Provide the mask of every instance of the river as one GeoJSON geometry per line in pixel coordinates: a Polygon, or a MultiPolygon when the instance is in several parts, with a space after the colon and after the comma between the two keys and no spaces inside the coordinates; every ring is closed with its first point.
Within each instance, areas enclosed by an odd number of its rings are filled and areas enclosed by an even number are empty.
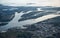
{"type": "Polygon", "coordinates": [[[20,12],[22,13],[15,12],[15,18],[14,16],[13,20],[10,21],[7,25],[3,26],[0,27],[0,31],[3,31],[13,27],[19,27],[24,28],[23,25],[32,24],[39,22],[46,20],[53,18],[60,16],[60,14],[51,14],[45,15],[36,19],[29,19],[24,21],[18,22],[18,21],[21,17],[23,14],[26,14],[22,12],[24,11],[20,12]]]}

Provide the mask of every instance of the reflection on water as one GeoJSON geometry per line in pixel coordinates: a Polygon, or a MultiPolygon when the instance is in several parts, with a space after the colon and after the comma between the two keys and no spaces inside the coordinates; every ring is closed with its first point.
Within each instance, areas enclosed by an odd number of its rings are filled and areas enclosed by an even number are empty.
{"type": "Polygon", "coordinates": [[[3,30],[9,29],[7,28],[17,27],[21,26],[19,27],[23,28],[23,25],[36,23],[39,22],[49,19],[60,16],[59,14],[51,14],[45,15],[36,19],[30,19],[19,22],[18,21],[21,17],[24,13],[25,14],[24,12],[23,14],[23,11],[19,13],[17,12],[15,12],[15,17],[8,23],[7,21],[8,24],[4,26],[2,26],[1,25],[0,30],[2,29],[3,30]]]}

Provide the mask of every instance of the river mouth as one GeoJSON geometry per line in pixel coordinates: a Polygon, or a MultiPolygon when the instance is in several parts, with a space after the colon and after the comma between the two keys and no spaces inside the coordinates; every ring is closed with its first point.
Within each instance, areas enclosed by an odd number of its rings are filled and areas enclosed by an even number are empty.
{"type": "Polygon", "coordinates": [[[14,19],[9,22],[7,22],[8,24],[4,26],[1,26],[0,28],[0,32],[2,28],[2,31],[5,30],[10,29],[8,28],[19,27],[24,28],[23,25],[26,25],[31,24],[29,25],[36,23],[41,22],[45,20],[46,20],[60,16],[59,14],[54,14],[56,13],[52,14],[44,15],[44,16],[34,19],[30,19],[19,22],[17,21],[21,18],[23,17],[20,17],[24,14],[23,11],[21,13],[15,12],[15,17],[13,18],[14,19]],[[5,28],[6,29],[4,29],[4,28],[5,28]]]}
{"type": "Polygon", "coordinates": [[[31,24],[29,25],[33,24],[44,21],[50,19],[60,16],[60,14],[58,13],[60,13],[58,8],[60,7],[55,7],[57,8],[53,7],[16,7],[18,8],[14,7],[15,8],[17,9],[13,9],[13,8],[13,6],[11,10],[10,8],[8,9],[4,8],[3,10],[3,14],[1,13],[3,15],[0,16],[1,18],[0,23],[1,27],[0,25],[0,31],[7,30],[10,28],[17,27],[25,28],[22,26],[27,25],[28,25],[31,24]],[[21,8],[21,9],[20,10],[20,8],[21,8]],[[8,14],[8,12],[9,12],[9,13],[8,14]],[[20,21],[19,22],[19,20],[20,20],[20,21]]]}
{"type": "Polygon", "coordinates": [[[26,38],[24,37],[26,36],[30,36],[28,38],[32,37],[36,38],[34,37],[38,37],[41,38],[39,37],[43,38],[48,37],[46,38],[52,37],[50,38],[56,37],[56,35],[57,33],[59,38],[60,30],[60,7],[51,7],[47,6],[43,7],[21,7],[23,6],[19,7],[10,7],[8,6],[0,9],[1,11],[0,12],[0,37],[4,37],[5,38],[7,35],[7,38],[9,38],[11,36],[13,38],[15,38],[15,36],[19,38],[21,38],[20,36],[22,35],[22,38],[26,38]],[[1,9],[2,9],[3,10],[1,10],[1,9]]]}

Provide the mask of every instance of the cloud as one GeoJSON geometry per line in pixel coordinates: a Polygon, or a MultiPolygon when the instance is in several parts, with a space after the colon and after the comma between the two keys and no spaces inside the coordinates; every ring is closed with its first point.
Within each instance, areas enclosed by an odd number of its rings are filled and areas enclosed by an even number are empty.
{"type": "Polygon", "coordinates": [[[32,5],[37,3],[28,3],[25,5],[32,5]]]}
{"type": "Polygon", "coordinates": [[[60,6],[60,0],[0,0],[0,4],[13,6],[60,6]]]}

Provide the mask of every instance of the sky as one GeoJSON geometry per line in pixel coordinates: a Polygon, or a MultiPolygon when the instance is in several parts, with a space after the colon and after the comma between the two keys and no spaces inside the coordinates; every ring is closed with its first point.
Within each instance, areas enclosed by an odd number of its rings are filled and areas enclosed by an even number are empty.
{"type": "Polygon", "coordinates": [[[59,6],[60,8],[60,0],[0,0],[0,4],[11,6],[59,6]]]}

